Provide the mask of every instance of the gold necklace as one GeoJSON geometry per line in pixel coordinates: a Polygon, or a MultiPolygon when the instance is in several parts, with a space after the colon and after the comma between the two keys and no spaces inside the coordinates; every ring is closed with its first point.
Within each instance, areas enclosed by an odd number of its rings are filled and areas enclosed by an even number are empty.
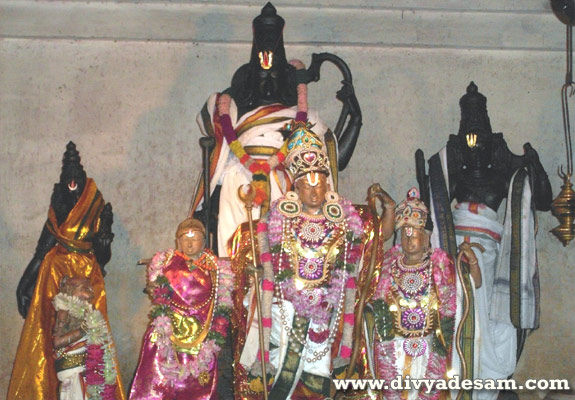
{"type": "Polygon", "coordinates": [[[338,248],[345,239],[342,229],[338,225],[333,231],[334,235],[326,235],[321,245],[316,248],[310,248],[302,244],[298,235],[294,235],[292,231],[291,224],[286,224],[286,228],[283,235],[284,239],[282,246],[290,258],[290,262],[295,275],[302,284],[305,289],[313,288],[322,285],[329,277],[334,262],[339,252],[338,248]],[[300,258],[302,257],[309,261],[303,266],[312,274],[317,271],[317,268],[322,268],[322,273],[320,277],[313,279],[303,276],[300,271],[300,258]],[[320,259],[316,262],[310,260],[314,259],[320,259]]]}

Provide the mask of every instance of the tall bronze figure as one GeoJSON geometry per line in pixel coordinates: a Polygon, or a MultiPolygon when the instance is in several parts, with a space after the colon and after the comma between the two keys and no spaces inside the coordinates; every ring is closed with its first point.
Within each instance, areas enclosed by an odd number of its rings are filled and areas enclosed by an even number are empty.
{"type": "Polygon", "coordinates": [[[210,232],[217,232],[217,248],[220,256],[226,256],[228,251],[227,242],[239,224],[247,221],[246,211],[237,194],[238,186],[253,182],[256,190],[254,219],[268,211],[270,202],[280,197],[292,188],[291,179],[282,164],[287,152],[287,135],[290,129],[284,126],[291,120],[314,123],[314,131],[325,145],[332,164],[330,183],[331,188],[337,191],[337,172],[344,169],[349,162],[357,141],[362,121],[361,110],[353,89],[351,74],[347,65],[338,57],[329,53],[313,54],[311,66],[306,70],[301,60],[288,61],[284,46],[283,35],[284,19],[278,15],[272,3],[267,3],[253,22],[253,43],[249,62],[238,69],[232,79],[230,87],[209,97],[197,119],[203,134],[216,139],[215,147],[210,152],[209,162],[204,162],[204,169],[209,168],[210,205],[203,204],[205,180],[198,185],[192,204],[192,211],[205,222],[209,219],[208,227],[210,232]],[[334,132],[329,130],[316,111],[308,108],[307,99],[307,83],[319,80],[321,64],[326,60],[335,64],[343,74],[342,88],[335,95],[344,105],[334,132]]]}
{"type": "MultiPolygon", "coordinates": [[[[64,155],[60,182],[54,185],[47,219],[38,242],[34,256],[24,272],[17,289],[17,301],[20,314],[26,319],[22,332],[10,383],[8,399],[57,399],[57,378],[53,360],[52,327],[56,312],[51,301],[59,290],[60,282],[64,276],[86,278],[94,291],[93,305],[103,316],[107,328],[107,316],[106,295],[104,287],[104,266],[111,258],[110,246],[114,236],[111,229],[113,221],[112,206],[105,202],[94,181],[87,177],[74,142],[69,142],[64,155]]],[[[110,381],[88,383],[93,389],[118,399],[124,398],[118,371],[106,370],[102,360],[92,364],[93,368],[102,368],[95,373],[110,381]]]]}
{"type": "MultiPolygon", "coordinates": [[[[517,156],[510,151],[501,133],[492,133],[486,106],[486,98],[472,81],[460,101],[461,117],[459,134],[451,135],[446,147],[429,159],[429,172],[426,176],[423,152],[419,149],[415,155],[418,180],[427,204],[431,204],[432,221],[435,227],[432,243],[433,247],[441,247],[454,257],[461,242],[478,242],[485,248],[485,252],[476,251],[481,273],[481,286],[476,288],[471,299],[475,318],[468,318],[463,330],[463,345],[469,376],[475,378],[505,378],[513,374],[528,331],[539,328],[539,282],[535,243],[536,226],[534,210],[549,211],[552,197],[550,183],[536,152],[528,142],[523,146],[525,155],[517,156]],[[505,219],[503,223],[498,220],[497,211],[505,199],[505,219]],[[479,328],[480,337],[474,336],[476,324],[479,328]],[[455,208],[450,206],[455,199],[455,208]]],[[[473,398],[495,398],[498,391],[481,391],[473,393],[473,398]]],[[[469,291],[472,286],[467,276],[469,291]]],[[[458,366],[458,359],[452,365],[458,366]]]]}

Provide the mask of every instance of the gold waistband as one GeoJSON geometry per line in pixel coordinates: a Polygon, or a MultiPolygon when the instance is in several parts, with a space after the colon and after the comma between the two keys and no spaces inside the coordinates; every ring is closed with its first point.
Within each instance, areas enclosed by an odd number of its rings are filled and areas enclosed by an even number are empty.
{"type": "Polygon", "coordinates": [[[58,372],[80,366],[82,366],[85,364],[86,356],[86,352],[82,352],[84,353],[70,354],[64,353],[61,358],[55,360],[55,366],[56,372],[58,372]]]}
{"type": "Polygon", "coordinates": [[[267,146],[244,146],[244,149],[247,154],[251,156],[272,156],[278,152],[278,149],[273,147],[267,146]]]}

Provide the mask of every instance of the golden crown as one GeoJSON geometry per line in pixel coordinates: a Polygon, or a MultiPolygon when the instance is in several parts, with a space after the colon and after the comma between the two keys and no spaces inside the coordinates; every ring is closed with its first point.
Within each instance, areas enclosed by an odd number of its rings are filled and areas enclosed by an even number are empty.
{"type": "Polygon", "coordinates": [[[308,123],[299,121],[293,121],[286,125],[286,129],[291,131],[287,146],[288,154],[286,160],[286,164],[294,180],[310,172],[322,172],[329,175],[330,165],[328,157],[323,148],[323,144],[317,135],[311,130],[312,126],[308,123]]]}
{"type": "Polygon", "coordinates": [[[422,229],[424,228],[427,220],[428,210],[424,202],[419,199],[419,191],[414,187],[407,192],[407,198],[397,205],[395,212],[395,230],[399,229],[405,226],[409,226],[422,229]]]}

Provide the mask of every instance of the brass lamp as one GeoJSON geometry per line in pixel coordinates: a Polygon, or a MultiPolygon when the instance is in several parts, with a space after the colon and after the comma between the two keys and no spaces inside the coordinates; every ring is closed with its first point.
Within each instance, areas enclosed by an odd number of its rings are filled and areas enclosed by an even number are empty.
{"type": "Polygon", "coordinates": [[[561,91],[562,99],[562,110],[565,140],[566,149],[567,169],[564,173],[562,165],[558,170],[558,174],[563,181],[562,190],[552,203],[552,212],[561,224],[550,231],[566,246],[575,236],[575,193],[572,187],[571,178],[573,174],[573,160],[569,113],[568,100],[575,92],[575,85],[573,81],[573,48],[572,43],[573,41],[572,28],[575,22],[575,0],[551,0],[551,5],[554,12],[561,22],[566,23],[566,37],[567,71],[565,81],[561,91]]]}

